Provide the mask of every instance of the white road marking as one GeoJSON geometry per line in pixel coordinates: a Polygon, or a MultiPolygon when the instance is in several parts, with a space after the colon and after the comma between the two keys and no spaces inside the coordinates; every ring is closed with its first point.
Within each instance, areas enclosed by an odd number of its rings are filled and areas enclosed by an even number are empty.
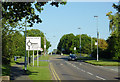
{"type": "Polygon", "coordinates": [[[73,67],[76,67],[74,64],[73,67]]]}
{"type": "Polygon", "coordinates": [[[59,64],[62,65],[64,64],[59,64]]]}
{"type": "Polygon", "coordinates": [[[85,72],[86,71],[81,69],[81,71],[85,72]]]}
{"type": "MultiPolygon", "coordinates": [[[[66,63],[70,64],[74,67],[82,71],[83,72],[87,72],[86,71],[82,69],[69,62],[65,61],[66,63]]],[[[99,76],[95,76],[98,78],[103,80],[107,80],[99,76]]],[[[90,75],[94,75],[92,73],[88,72],[87,73],[90,75]]],[[[97,66],[91,65],[92,66],[96,67],[97,66]]],[[[80,65],[82,65],[81,62],[80,65]]],[[[85,62],[85,64],[86,64],[86,63],[85,62]]]]}
{"type": "Polygon", "coordinates": [[[107,80],[103,78],[101,78],[103,77],[95,76],[98,78],[103,80],[107,80]]]}
{"type": "Polygon", "coordinates": [[[80,65],[82,65],[81,62],[80,65]]]}
{"type": "Polygon", "coordinates": [[[87,71],[88,74],[93,75],[92,73],[88,72],[87,71]]]}

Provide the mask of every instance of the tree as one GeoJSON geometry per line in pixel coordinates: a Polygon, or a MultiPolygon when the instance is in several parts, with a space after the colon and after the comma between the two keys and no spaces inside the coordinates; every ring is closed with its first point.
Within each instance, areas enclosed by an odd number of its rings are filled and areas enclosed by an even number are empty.
{"type": "MultiPolygon", "coordinates": [[[[35,13],[35,9],[41,13],[42,9],[43,11],[43,5],[44,7],[46,3],[47,4],[49,0],[45,2],[3,2],[2,5],[2,19],[7,22],[7,24],[13,25],[17,22],[22,21],[23,18],[26,18],[28,23],[30,24],[30,27],[32,27],[34,23],[41,23],[42,21],[40,17],[35,13]],[[35,8],[34,9],[32,5],[34,5],[35,8]]],[[[59,7],[60,4],[64,5],[67,3],[63,1],[59,2],[53,2],[53,1],[49,4],[53,6],[59,7]]]]}
{"type": "MultiPolygon", "coordinates": [[[[58,50],[58,52],[62,52],[66,54],[75,53],[74,48],[75,46],[76,48],[76,53],[80,53],[80,35],[73,36],[75,35],[71,33],[69,34],[63,35],[62,38],[61,38],[57,48],[58,50]]],[[[91,52],[91,37],[88,37],[87,34],[82,34],[81,37],[81,44],[82,48],[81,51],[83,53],[90,54],[91,52]]]]}
{"type": "Polygon", "coordinates": [[[108,16],[110,21],[109,25],[110,23],[110,26],[109,27],[112,32],[110,37],[108,39],[108,45],[109,43],[108,50],[111,58],[116,58],[117,60],[120,56],[119,53],[120,55],[120,5],[113,4],[114,9],[118,10],[117,11],[114,15],[110,15],[113,13],[111,12],[107,13],[106,16],[108,16]],[[111,48],[112,45],[113,48],[111,48]]]}
{"type": "Polygon", "coordinates": [[[3,37],[2,40],[3,43],[2,44],[3,48],[2,46],[2,55],[3,53],[2,58],[3,63],[8,64],[9,64],[12,58],[13,57],[17,55],[22,56],[24,55],[25,51],[25,44],[24,46],[25,42],[24,43],[25,39],[23,35],[18,31],[14,32],[13,32],[3,37]]]}
{"type": "Polygon", "coordinates": [[[74,39],[75,36],[71,33],[69,34],[63,35],[62,38],[61,38],[57,48],[59,51],[65,53],[65,54],[74,53],[74,42],[75,44],[74,39]]]}
{"type": "MultiPolygon", "coordinates": [[[[35,13],[35,9],[41,13],[42,9],[43,11],[43,5],[44,7],[46,3],[47,4],[49,0],[45,2],[36,2],[38,1],[34,2],[11,2],[13,1],[9,2],[2,2],[2,19],[1,17],[2,23],[2,46],[3,44],[2,49],[2,53],[3,61],[10,62],[10,58],[12,53],[13,55],[13,51],[15,46],[13,44],[13,38],[12,40],[15,31],[23,31],[23,26],[25,26],[24,22],[21,21],[25,19],[26,19],[28,24],[29,24],[30,27],[32,27],[34,23],[42,23],[42,21],[40,17],[40,16],[35,13]],[[34,4],[34,8],[33,6],[34,4]]],[[[63,1],[59,2],[55,2],[53,1],[49,4],[56,7],[59,7],[60,3],[62,5],[64,5],[67,3],[63,1]]],[[[47,49],[49,48],[50,44],[47,40],[47,45],[48,43],[47,49]]]]}
{"type": "Polygon", "coordinates": [[[101,50],[106,50],[108,46],[108,42],[107,44],[106,40],[102,39],[99,39],[99,43],[98,44],[99,48],[103,49],[101,50]]]}

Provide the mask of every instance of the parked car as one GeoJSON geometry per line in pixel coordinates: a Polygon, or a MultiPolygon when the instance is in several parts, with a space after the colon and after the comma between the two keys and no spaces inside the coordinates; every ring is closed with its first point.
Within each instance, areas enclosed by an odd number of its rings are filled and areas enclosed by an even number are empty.
{"type": "Polygon", "coordinates": [[[68,61],[72,60],[77,61],[77,56],[74,54],[70,54],[68,57],[68,61]]]}

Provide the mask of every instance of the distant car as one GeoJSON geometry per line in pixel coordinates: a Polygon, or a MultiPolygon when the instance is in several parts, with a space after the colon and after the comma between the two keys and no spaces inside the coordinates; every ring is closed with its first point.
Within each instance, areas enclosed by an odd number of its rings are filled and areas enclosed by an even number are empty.
{"type": "Polygon", "coordinates": [[[68,57],[68,61],[72,60],[77,61],[77,56],[74,54],[70,54],[68,57]]]}

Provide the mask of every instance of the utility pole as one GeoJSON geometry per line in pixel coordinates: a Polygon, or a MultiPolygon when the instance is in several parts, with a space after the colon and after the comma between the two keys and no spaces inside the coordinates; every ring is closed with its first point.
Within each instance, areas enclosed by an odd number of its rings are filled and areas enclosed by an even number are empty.
{"type": "MultiPolygon", "coordinates": [[[[80,36],[80,58],[81,56],[81,34],[80,36]]],[[[80,29],[82,28],[77,28],[80,29]]]]}
{"type": "Polygon", "coordinates": [[[96,22],[97,32],[97,62],[98,60],[99,55],[98,52],[98,40],[99,36],[98,27],[98,16],[93,16],[97,18],[97,22],[96,20],[97,24],[96,22]]]}
{"type": "Polygon", "coordinates": [[[27,69],[27,60],[26,56],[27,58],[26,46],[26,34],[27,26],[26,22],[27,24],[26,18],[25,16],[25,72],[27,69]]]}

